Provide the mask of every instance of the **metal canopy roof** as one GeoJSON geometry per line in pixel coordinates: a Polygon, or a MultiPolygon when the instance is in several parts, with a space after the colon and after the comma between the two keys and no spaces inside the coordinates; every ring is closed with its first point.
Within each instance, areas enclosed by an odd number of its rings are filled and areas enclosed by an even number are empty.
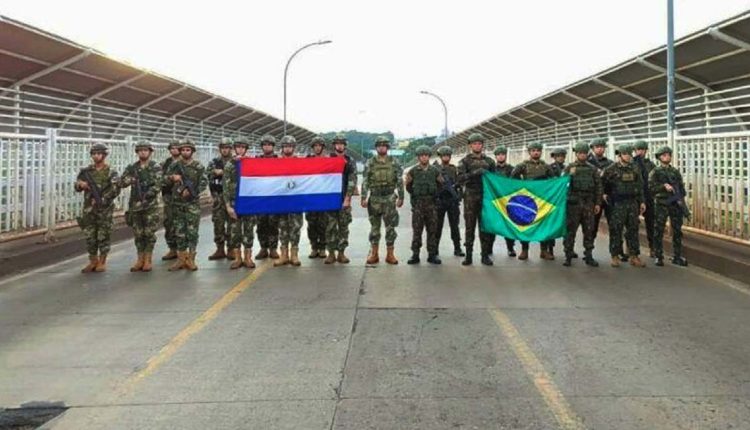
{"type": "MultiPolygon", "coordinates": [[[[603,114],[611,114],[616,117],[617,113],[639,106],[653,106],[666,102],[666,47],[662,46],[599,73],[494,116],[451,137],[447,144],[456,145],[465,143],[469,133],[480,132],[490,138],[508,136],[562,123],[569,126],[571,121],[603,114]]],[[[737,101],[721,95],[722,90],[750,84],[750,10],[739,15],[682,38],[676,42],[676,92],[680,98],[709,93],[710,98],[724,105],[734,118],[738,130],[746,127],[740,123],[750,121],[750,109],[736,106],[737,101]]]]}
{"type": "MultiPolygon", "coordinates": [[[[90,101],[102,106],[153,115],[165,118],[165,122],[177,117],[198,123],[202,122],[231,131],[259,134],[267,133],[278,134],[283,130],[283,121],[263,112],[180,81],[115,60],[100,52],[4,16],[0,15],[0,96],[15,89],[73,101],[67,112],[60,112],[63,128],[76,110],[90,101]]],[[[288,130],[301,144],[315,136],[313,132],[302,127],[289,123],[288,130]]]]}

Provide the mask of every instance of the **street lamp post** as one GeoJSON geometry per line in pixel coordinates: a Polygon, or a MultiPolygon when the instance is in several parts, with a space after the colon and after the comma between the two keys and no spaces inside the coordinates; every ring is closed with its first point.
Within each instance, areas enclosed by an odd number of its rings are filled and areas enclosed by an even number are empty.
{"type": "Polygon", "coordinates": [[[424,90],[420,91],[421,94],[429,95],[435,98],[442,104],[444,111],[444,134],[446,140],[449,137],[448,124],[448,113],[447,106],[443,99],[437,95],[431,92],[424,90]]]}
{"type": "Polygon", "coordinates": [[[289,58],[286,64],[284,72],[284,83],[283,90],[284,98],[283,103],[284,119],[283,132],[285,136],[287,132],[287,78],[289,66],[291,62],[298,53],[307,48],[314,46],[328,44],[332,42],[331,40],[326,40],[324,41],[319,41],[307,44],[296,50],[289,58]]]}
{"type": "Polygon", "coordinates": [[[675,64],[674,41],[674,5],[673,0],[667,0],[667,13],[668,17],[667,30],[667,116],[667,131],[668,145],[674,149],[675,127],[675,64]]]}

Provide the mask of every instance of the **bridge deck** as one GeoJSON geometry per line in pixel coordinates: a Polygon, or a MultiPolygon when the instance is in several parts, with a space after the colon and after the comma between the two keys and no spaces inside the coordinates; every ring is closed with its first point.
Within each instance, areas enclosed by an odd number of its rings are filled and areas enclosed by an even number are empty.
{"type": "MultiPolygon", "coordinates": [[[[439,267],[405,265],[410,239],[408,211],[404,210],[397,244],[402,262],[396,267],[364,268],[368,224],[362,209],[357,209],[352,229],[351,265],[330,267],[304,258],[304,267],[276,269],[263,265],[254,272],[228,270],[227,264],[204,261],[211,248],[209,220],[202,222],[201,270],[195,273],[168,273],[161,264],[152,274],[130,274],[132,243],[116,244],[107,274],[85,276],[78,273],[83,256],[0,284],[0,408],[30,403],[63,401],[70,409],[50,425],[54,428],[229,428],[350,429],[381,428],[645,429],[750,427],[750,298],[743,288],[694,268],[586,268],[580,261],[570,270],[556,262],[519,262],[505,257],[504,244],[497,241],[495,267],[462,267],[444,242],[444,264],[439,267]]],[[[600,243],[596,256],[606,264],[605,243],[600,243]]]]}

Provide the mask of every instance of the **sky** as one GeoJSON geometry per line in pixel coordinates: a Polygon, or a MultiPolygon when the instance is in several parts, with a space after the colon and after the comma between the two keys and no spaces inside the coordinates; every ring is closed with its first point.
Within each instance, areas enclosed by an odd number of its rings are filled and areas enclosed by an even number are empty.
{"type": "MultiPolygon", "coordinates": [[[[202,1],[131,0],[124,2],[69,0],[1,0],[0,13],[95,48],[115,58],[167,75],[282,118],[283,114],[283,72],[288,57],[301,45],[329,38],[333,43],[308,49],[296,56],[289,69],[287,114],[290,121],[317,132],[355,129],[373,132],[391,131],[401,138],[441,133],[444,113],[438,101],[418,92],[424,89],[438,94],[448,103],[450,131],[458,132],[495,114],[603,70],[664,43],[666,39],[666,0],[557,0],[433,1],[354,1],[350,0],[202,1]]],[[[682,36],[750,9],[750,0],[675,0],[676,36],[682,36]]]]}

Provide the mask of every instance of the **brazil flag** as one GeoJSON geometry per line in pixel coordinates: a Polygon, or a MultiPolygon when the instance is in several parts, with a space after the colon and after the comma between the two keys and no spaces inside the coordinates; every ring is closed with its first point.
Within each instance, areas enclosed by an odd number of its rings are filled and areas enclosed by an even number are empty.
{"type": "Polygon", "coordinates": [[[570,177],[566,176],[544,180],[520,180],[503,177],[495,173],[487,172],[483,174],[483,198],[481,219],[482,223],[481,227],[482,231],[507,238],[532,242],[543,241],[566,236],[566,211],[567,193],[570,177]]]}

